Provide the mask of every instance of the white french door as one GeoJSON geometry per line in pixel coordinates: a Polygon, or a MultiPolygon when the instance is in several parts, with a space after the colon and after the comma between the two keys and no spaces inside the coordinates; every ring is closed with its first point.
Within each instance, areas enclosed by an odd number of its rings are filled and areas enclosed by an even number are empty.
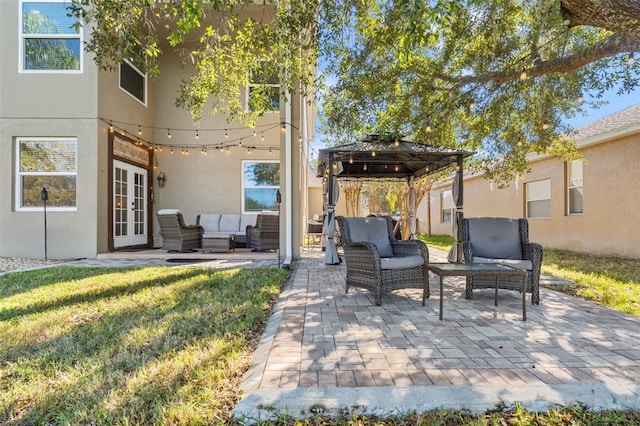
{"type": "Polygon", "coordinates": [[[147,244],[148,225],[147,220],[147,183],[148,175],[145,169],[119,161],[114,160],[113,205],[113,231],[115,248],[147,244]]]}

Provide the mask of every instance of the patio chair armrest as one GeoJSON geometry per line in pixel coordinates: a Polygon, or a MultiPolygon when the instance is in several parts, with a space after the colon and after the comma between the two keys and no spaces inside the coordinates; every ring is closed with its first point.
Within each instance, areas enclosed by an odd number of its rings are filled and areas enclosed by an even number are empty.
{"type": "Polygon", "coordinates": [[[419,240],[404,240],[400,241],[392,241],[391,244],[394,255],[399,257],[417,255],[422,257],[425,259],[429,258],[428,248],[426,244],[419,240]]]}
{"type": "Polygon", "coordinates": [[[543,255],[543,249],[541,244],[535,243],[524,243],[523,246],[523,258],[532,262],[533,267],[533,271],[538,273],[539,276],[543,255]]]}
{"type": "Polygon", "coordinates": [[[471,242],[467,241],[463,241],[462,244],[464,260],[465,263],[472,263],[473,261],[473,251],[471,242]]]}

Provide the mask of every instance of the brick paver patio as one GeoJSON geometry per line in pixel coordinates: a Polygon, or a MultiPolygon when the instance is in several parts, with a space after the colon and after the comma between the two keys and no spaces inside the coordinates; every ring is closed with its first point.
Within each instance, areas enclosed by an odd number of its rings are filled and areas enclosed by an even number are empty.
{"type": "MultiPolygon", "coordinates": [[[[548,289],[541,289],[541,305],[527,305],[527,321],[522,321],[521,298],[518,292],[500,290],[498,307],[493,306],[493,290],[475,290],[473,300],[464,299],[464,278],[445,278],[444,321],[439,321],[438,277],[431,276],[431,298],[421,307],[421,290],[409,289],[386,294],[380,306],[375,306],[369,291],[353,288],[345,295],[345,267],[324,265],[321,251],[311,251],[296,265],[289,283],[283,292],[254,358],[254,364],[244,380],[243,388],[248,396],[235,410],[241,416],[263,416],[262,410],[300,415],[313,411],[311,404],[321,404],[326,410],[352,408],[374,400],[388,413],[394,406],[409,409],[425,409],[441,407],[473,407],[473,401],[465,401],[466,390],[473,390],[472,399],[491,404],[523,402],[526,406],[526,394],[531,393],[530,407],[533,402],[590,404],[590,399],[601,401],[603,407],[640,406],[640,318],[635,317],[548,289]],[[424,401],[435,389],[462,400],[424,401]],[[418,399],[412,406],[405,397],[400,401],[393,393],[399,389],[418,399]]],[[[442,253],[432,250],[432,261],[442,261],[442,253]]]]}

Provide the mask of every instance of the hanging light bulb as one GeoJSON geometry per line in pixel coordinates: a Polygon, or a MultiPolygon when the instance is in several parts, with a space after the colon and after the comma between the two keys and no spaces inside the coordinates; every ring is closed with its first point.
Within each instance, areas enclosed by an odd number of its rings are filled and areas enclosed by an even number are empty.
{"type": "Polygon", "coordinates": [[[475,103],[473,102],[472,101],[469,105],[469,109],[472,110],[475,108],[475,103]]]}
{"type": "Polygon", "coordinates": [[[376,156],[376,151],[374,151],[376,150],[372,151],[371,156],[374,157],[376,156]]]}
{"type": "Polygon", "coordinates": [[[627,64],[629,65],[633,65],[634,63],[634,54],[632,51],[627,58],[627,64]]]}
{"type": "Polygon", "coordinates": [[[113,133],[114,130],[113,125],[111,120],[109,123],[109,132],[112,133],[113,133]]]}
{"type": "Polygon", "coordinates": [[[230,149],[227,145],[226,152],[228,155],[230,153],[230,149]]]}
{"type": "Polygon", "coordinates": [[[257,133],[254,127],[253,134],[254,137],[257,136],[257,133]]]}
{"type": "Polygon", "coordinates": [[[522,140],[518,140],[517,145],[518,147],[519,145],[519,147],[523,145],[523,144],[522,140]]]}
{"type": "Polygon", "coordinates": [[[172,137],[170,129],[167,129],[167,135],[168,139],[172,139],[170,138],[172,137]]]}
{"type": "Polygon", "coordinates": [[[247,153],[250,154],[252,153],[251,147],[248,147],[247,149],[247,153]]]}
{"type": "Polygon", "coordinates": [[[261,140],[264,141],[264,134],[262,131],[261,136],[261,140]]]}
{"type": "Polygon", "coordinates": [[[544,122],[542,126],[543,131],[544,130],[547,130],[549,128],[549,124],[546,122],[544,122]]]}
{"type": "Polygon", "coordinates": [[[425,130],[427,133],[431,133],[432,131],[432,127],[430,122],[428,122],[425,128],[425,130]]]}
{"type": "Polygon", "coordinates": [[[199,130],[197,129],[196,128],[195,135],[196,140],[200,139],[199,138],[199,130]]]}
{"type": "Polygon", "coordinates": [[[523,69],[522,72],[521,72],[519,77],[521,81],[527,79],[527,73],[525,69],[523,69]]]}
{"type": "Polygon", "coordinates": [[[226,128],[225,131],[225,138],[228,138],[228,132],[226,128]]]}
{"type": "Polygon", "coordinates": [[[397,164],[394,169],[396,173],[397,172],[399,171],[399,167],[397,164]]]}
{"type": "Polygon", "coordinates": [[[185,149],[185,155],[189,155],[189,151],[187,146],[185,149]]]}
{"type": "Polygon", "coordinates": [[[584,98],[582,93],[581,92],[578,96],[577,101],[580,105],[581,104],[584,102],[584,98]]]}
{"type": "Polygon", "coordinates": [[[365,162],[363,169],[365,171],[367,171],[367,165],[365,162]]]}
{"type": "Polygon", "coordinates": [[[174,154],[174,149],[172,145],[170,148],[170,153],[173,154],[174,154]]]}
{"type": "Polygon", "coordinates": [[[269,147],[269,154],[272,154],[272,149],[273,148],[269,147]]]}
{"type": "Polygon", "coordinates": [[[286,124],[287,123],[283,122],[281,124],[281,130],[284,131],[286,130],[286,124]]]}
{"type": "Polygon", "coordinates": [[[242,147],[242,139],[240,139],[239,142],[239,147],[242,147]]]}
{"type": "Polygon", "coordinates": [[[141,127],[142,126],[138,125],[138,135],[141,136],[142,134],[141,127]]]}
{"type": "Polygon", "coordinates": [[[349,164],[353,164],[353,158],[351,154],[350,153],[349,160],[349,164]]]}
{"type": "Polygon", "coordinates": [[[397,147],[400,145],[400,142],[398,138],[395,138],[394,142],[394,146],[397,147]]]}
{"type": "Polygon", "coordinates": [[[207,148],[204,146],[203,145],[201,152],[203,155],[207,155],[208,153],[207,148]]]}

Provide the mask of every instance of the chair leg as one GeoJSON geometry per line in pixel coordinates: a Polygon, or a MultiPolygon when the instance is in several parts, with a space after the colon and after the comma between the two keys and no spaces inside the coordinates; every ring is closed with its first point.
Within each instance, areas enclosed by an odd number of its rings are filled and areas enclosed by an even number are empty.
{"type": "Polygon", "coordinates": [[[467,277],[466,279],[465,294],[465,298],[468,299],[473,299],[473,280],[471,277],[467,277]]]}

